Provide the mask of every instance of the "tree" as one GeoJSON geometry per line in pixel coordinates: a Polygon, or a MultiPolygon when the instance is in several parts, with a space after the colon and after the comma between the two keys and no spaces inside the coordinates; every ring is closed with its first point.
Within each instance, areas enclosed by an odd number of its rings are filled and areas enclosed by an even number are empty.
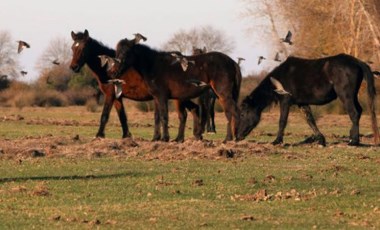
{"type": "Polygon", "coordinates": [[[181,30],[177,32],[165,43],[163,47],[165,50],[178,51],[184,54],[191,54],[193,50],[193,47],[201,48],[205,47],[209,51],[217,51],[225,53],[229,53],[233,51],[234,47],[234,43],[231,38],[227,37],[224,32],[215,28],[211,26],[205,26],[198,28],[194,28],[187,31],[185,30],[181,30]]]}
{"type": "Polygon", "coordinates": [[[0,77],[7,76],[8,79],[12,78],[16,78],[20,76],[19,73],[20,65],[19,67],[19,62],[17,58],[17,45],[16,41],[12,38],[9,32],[5,31],[0,31],[0,77]]]}
{"type": "Polygon", "coordinates": [[[36,67],[41,71],[45,69],[51,69],[58,66],[62,66],[66,68],[69,68],[69,63],[71,59],[71,47],[69,41],[66,39],[61,37],[57,37],[51,41],[46,49],[41,56],[37,62],[36,67]]]}
{"type": "Polygon", "coordinates": [[[287,30],[293,31],[294,46],[286,46],[285,50],[290,54],[310,58],[318,58],[322,56],[331,55],[343,52],[357,57],[366,61],[375,58],[378,63],[380,60],[380,55],[377,51],[380,47],[379,36],[380,36],[378,24],[380,18],[377,12],[380,8],[380,4],[375,0],[348,0],[344,1],[328,0],[264,0],[260,1],[254,0],[242,0],[247,8],[242,15],[247,18],[266,22],[265,26],[271,30],[259,30],[264,32],[264,37],[276,44],[275,49],[281,46],[284,48],[284,44],[278,44],[279,35],[285,34],[287,30]]]}

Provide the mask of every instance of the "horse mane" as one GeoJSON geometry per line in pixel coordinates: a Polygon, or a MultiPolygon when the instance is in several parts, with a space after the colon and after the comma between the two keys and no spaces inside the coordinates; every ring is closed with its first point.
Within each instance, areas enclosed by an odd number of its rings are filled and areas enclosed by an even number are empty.
{"type": "Polygon", "coordinates": [[[272,104],[275,103],[277,104],[279,101],[279,95],[275,92],[275,88],[271,82],[269,77],[276,76],[276,72],[279,71],[279,67],[277,67],[266,76],[250,94],[244,99],[243,99],[242,103],[246,104],[252,107],[257,108],[261,111],[272,104]]]}
{"type": "Polygon", "coordinates": [[[115,50],[111,48],[99,41],[95,39],[90,37],[88,41],[91,46],[91,52],[95,53],[96,54],[103,54],[111,57],[115,57],[116,56],[116,52],[115,50]]]}

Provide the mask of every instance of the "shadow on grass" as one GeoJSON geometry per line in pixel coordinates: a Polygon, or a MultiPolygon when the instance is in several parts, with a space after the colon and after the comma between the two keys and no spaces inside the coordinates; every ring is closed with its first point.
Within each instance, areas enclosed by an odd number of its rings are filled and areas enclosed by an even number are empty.
{"type": "Polygon", "coordinates": [[[4,178],[0,178],[0,183],[11,182],[21,182],[30,180],[33,181],[44,180],[48,181],[61,180],[89,180],[104,179],[115,178],[128,177],[132,177],[137,176],[137,173],[119,173],[117,174],[97,175],[86,175],[82,176],[78,175],[64,176],[38,176],[24,177],[4,178]]]}

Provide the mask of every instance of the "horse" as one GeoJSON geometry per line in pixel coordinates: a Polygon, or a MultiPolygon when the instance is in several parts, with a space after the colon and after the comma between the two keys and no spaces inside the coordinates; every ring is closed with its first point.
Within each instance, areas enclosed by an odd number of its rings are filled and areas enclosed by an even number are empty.
{"type": "MultiPolygon", "coordinates": [[[[74,72],[79,72],[82,67],[87,64],[94,74],[99,86],[99,89],[104,93],[104,105],[101,116],[99,129],[95,137],[104,138],[105,134],[104,130],[109,118],[109,115],[113,105],[117,112],[122,129],[122,138],[127,138],[132,136],[127,125],[127,118],[123,103],[122,98],[126,98],[138,101],[148,101],[153,99],[153,97],[150,93],[149,89],[138,72],[132,68],[127,71],[120,77],[124,82],[122,86],[122,96],[117,98],[115,95],[114,85],[109,83],[110,78],[106,67],[101,65],[99,55],[106,55],[111,57],[115,57],[116,53],[114,49],[109,48],[100,42],[90,37],[88,31],[86,30],[82,32],[77,33],[71,32],[71,36],[73,40],[72,50],[73,54],[70,67],[74,72]]],[[[193,114],[194,120],[194,128],[193,133],[196,139],[202,139],[202,130],[199,119],[199,106],[189,100],[176,100],[175,103],[177,109],[180,122],[178,134],[175,141],[182,142],[184,139],[185,124],[187,116],[186,108],[193,114]]],[[[155,131],[154,141],[162,139],[159,131],[155,131]]],[[[155,113],[155,124],[159,123],[159,115],[155,113]]]]}
{"type": "Polygon", "coordinates": [[[160,120],[163,131],[164,139],[169,139],[168,126],[168,108],[167,104],[169,99],[186,99],[198,97],[209,88],[202,85],[207,85],[212,88],[219,100],[224,110],[227,120],[227,133],[224,141],[231,141],[235,135],[237,127],[239,123],[239,114],[237,105],[242,77],[240,70],[236,62],[226,55],[219,52],[211,52],[194,56],[181,56],[188,64],[185,69],[176,59],[179,53],[173,53],[155,50],[147,46],[139,44],[130,44],[126,38],[118,42],[116,50],[116,58],[121,61],[113,74],[120,77],[127,70],[134,69],[141,75],[145,83],[154,97],[155,107],[159,108],[160,120]],[[202,82],[199,87],[194,81],[202,82]]]}
{"type": "Polygon", "coordinates": [[[307,122],[315,134],[304,141],[307,143],[317,141],[320,145],[326,146],[325,138],[316,125],[315,120],[311,112],[310,105],[324,105],[338,98],[340,99],[351,120],[352,124],[350,131],[350,139],[348,144],[355,146],[360,145],[359,134],[359,122],[362,112],[362,108],[359,103],[358,98],[358,94],[363,78],[367,83],[367,101],[370,114],[375,145],[379,143],[379,134],[375,110],[375,98],[376,92],[373,73],[368,65],[356,58],[345,54],[344,54],[317,59],[306,59],[294,57],[288,57],[287,60],[270,72],[254,90],[243,100],[241,105],[240,124],[237,134],[237,140],[243,140],[259,122],[263,110],[274,102],[279,102],[280,106],[280,113],[279,128],[276,139],[272,143],[275,145],[283,143],[283,138],[284,132],[287,122],[290,105],[296,105],[300,107],[306,116],[307,122]]]}

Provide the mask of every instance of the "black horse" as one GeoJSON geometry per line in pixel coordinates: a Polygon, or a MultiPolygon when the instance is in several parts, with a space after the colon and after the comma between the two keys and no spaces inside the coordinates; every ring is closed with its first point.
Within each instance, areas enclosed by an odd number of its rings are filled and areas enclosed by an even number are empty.
{"type": "MultiPolygon", "coordinates": [[[[91,37],[86,29],[84,32],[79,32],[77,33],[71,32],[71,35],[74,42],[72,46],[73,55],[70,66],[74,72],[79,72],[82,67],[87,64],[94,74],[98,82],[99,88],[103,93],[105,98],[103,110],[101,116],[100,125],[96,137],[104,137],[105,135],[104,131],[106,124],[108,121],[110,112],[113,104],[117,112],[122,128],[122,138],[131,137],[127,123],[127,118],[123,104],[122,97],[126,98],[138,101],[145,101],[152,100],[153,97],[143,80],[140,74],[131,68],[119,77],[125,82],[122,86],[122,96],[117,98],[115,95],[114,85],[109,83],[110,79],[108,75],[107,68],[102,66],[99,55],[106,55],[111,57],[115,57],[116,52],[91,37]]],[[[201,122],[199,118],[199,106],[188,100],[176,100],[175,103],[179,115],[180,124],[177,138],[175,140],[180,142],[184,140],[184,134],[186,118],[187,118],[186,108],[190,110],[194,117],[194,135],[196,139],[202,139],[202,131],[201,122]]],[[[155,123],[159,124],[159,115],[155,114],[155,123]]],[[[160,133],[156,133],[155,140],[159,140],[161,137],[160,133]]]]}
{"type": "Polygon", "coordinates": [[[184,100],[200,96],[209,87],[200,87],[193,84],[193,81],[203,82],[210,86],[216,94],[225,112],[226,117],[228,121],[225,141],[233,140],[233,135],[236,135],[236,129],[239,123],[239,115],[237,103],[239,94],[242,77],[237,63],[226,55],[218,52],[211,52],[204,54],[193,56],[182,56],[181,62],[177,62],[178,53],[163,52],[152,49],[144,45],[135,44],[131,45],[126,38],[118,42],[116,58],[122,62],[115,71],[118,78],[126,71],[130,69],[134,69],[142,76],[145,83],[154,97],[155,107],[159,109],[164,138],[167,142],[169,138],[168,129],[168,109],[167,105],[169,99],[177,99],[184,100]],[[185,60],[186,68],[181,64],[185,60]]]}
{"type": "Polygon", "coordinates": [[[321,105],[326,104],[338,98],[341,100],[352,122],[352,127],[350,131],[350,145],[359,145],[359,121],[362,113],[362,109],[358,101],[358,93],[363,77],[367,82],[368,106],[370,112],[375,144],[378,144],[379,136],[375,111],[375,98],[376,92],[374,84],[374,77],[368,65],[361,61],[351,56],[344,54],[340,54],[335,56],[312,60],[290,57],[283,63],[272,71],[268,75],[243,101],[241,106],[240,125],[238,129],[237,139],[240,140],[246,137],[250,132],[259,123],[262,110],[274,102],[280,102],[280,113],[279,130],[276,138],[272,144],[279,144],[283,142],[283,136],[287,121],[290,105],[298,105],[305,112],[308,124],[314,132],[314,136],[307,140],[317,140],[320,144],[325,145],[325,138],[318,129],[310,109],[309,105],[321,105]]]}

